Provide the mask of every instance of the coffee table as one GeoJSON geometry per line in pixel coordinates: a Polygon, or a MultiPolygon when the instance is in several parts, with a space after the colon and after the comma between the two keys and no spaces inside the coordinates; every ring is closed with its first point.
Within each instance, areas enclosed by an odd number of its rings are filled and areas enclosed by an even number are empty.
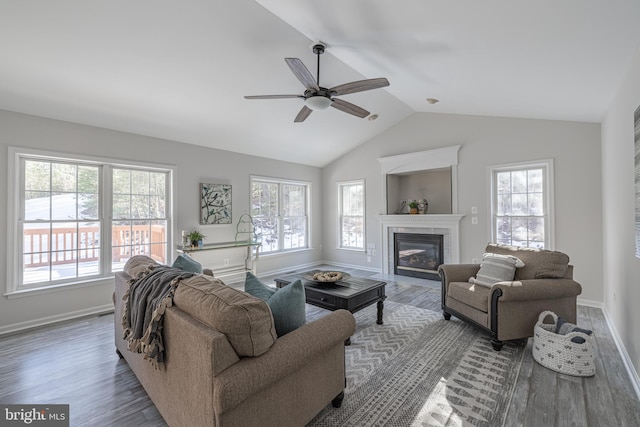
{"type": "Polygon", "coordinates": [[[386,282],[366,278],[352,277],[333,283],[324,283],[307,280],[303,277],[321,270],[314,270],[275,278],[276,285],[279,289],[298,279],[302,281],[305,287],[306,303],[333,311],[340,309],[345,309],[353,313],[377,302],[377,324],[383,324],[383,302],[386,298],[385,289],[386,282]]]}

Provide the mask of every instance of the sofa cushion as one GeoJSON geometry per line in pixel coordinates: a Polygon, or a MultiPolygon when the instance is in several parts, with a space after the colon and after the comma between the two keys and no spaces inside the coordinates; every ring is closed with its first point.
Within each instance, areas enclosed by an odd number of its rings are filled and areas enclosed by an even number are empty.
{"type": "Polygon", "coordinates": [[[186,254],[180,254],[175,260],[172,265],[173,268],[176,268],[184,271],[191,272],[199,274],[203,273],[203,269],[201,264],[190,256],[186,254]]]}
{"type": "Polygon", "coordinates": [[[228,286],[219,280],[208,278],[204,276],[194,276],[181,282],[175,291],[174,304],[178,308],[209,326],[226,335],[229,342],[239,356],[258,356],[266,352],[273,344],[277,338],[274,322],[269,307],[265,301],[228,286]]]}
{"type": "Polygon", "coordinates": [[[520,259],[512,255],[504,255],[492,253],[484,253],[480,269],[476,275],[476,277],[471,277],[468,281],[473,284],[489,287],[495,283],[505,281],[513,281],[515,274],[515,270],[525,265],[520,259]]]}
{"type": "Polygon", "coordinates": [[[568,268],[569,256],[561,252],[541,249],[518,247],[491,243],[486,246],[485,252],[516,256],[524,262],[525,266],[517,270],[515,276],[515,280],[522,280],[544,278],[563,278],[568,268]]]}
{"type": "Polygon", "coordinates": [[[244,288],[246,292],[250,294],[266,301],[270,307],[274,320],[276,330],[279,337],[292,331],[305,324],[306,320],[305,289],[301,281],[297,280],[290,284],[282,288],[278,289],[271,287],[263,283],[254,275],[250,272],[247,272],[244,288]]]}
{"type": "Polygon", "coordinates": [[[485,313],[488,313],[490,288],[483,286],[479,286],[466,282],[450,282],[448,288],[447,297],[452,298],[485,313]]]}

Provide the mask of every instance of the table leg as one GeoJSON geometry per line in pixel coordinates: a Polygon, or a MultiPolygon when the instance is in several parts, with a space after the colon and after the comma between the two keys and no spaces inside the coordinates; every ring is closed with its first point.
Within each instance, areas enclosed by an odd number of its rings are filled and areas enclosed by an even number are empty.
{"type": "Polygon", "coordinates": [[[377,302],[377,324],[383,324],[383,321],[384,297],[377,302]]]}

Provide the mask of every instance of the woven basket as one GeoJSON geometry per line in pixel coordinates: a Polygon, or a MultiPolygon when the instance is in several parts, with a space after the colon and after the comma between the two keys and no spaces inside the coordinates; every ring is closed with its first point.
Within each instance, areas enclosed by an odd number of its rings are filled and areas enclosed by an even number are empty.
{"type": "Polygon", "coordinates": [[[591,376],[595,374],[595,369],[592,337],[586,334],[579,332],[572,332],[565,335],[560,335],[555,333],[558,316],[554,313],[550,311],[544,311],[539,315],[539,319],[534,328],[533,353],[533,357],[538,363],[547,368],[557,372],[574,376],[591,376]],[[584,343],[575,343],[570,340],[574,337],[581,337],[585,339],[584,343]],[[542,323],[549,316],[553,319],[553,323],[542,323]]]}

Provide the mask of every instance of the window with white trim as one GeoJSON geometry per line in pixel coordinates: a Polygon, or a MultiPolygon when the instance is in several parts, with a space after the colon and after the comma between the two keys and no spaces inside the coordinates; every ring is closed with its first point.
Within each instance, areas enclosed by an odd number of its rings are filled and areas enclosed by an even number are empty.
{"type": "Polygon", "coordinates": [[[19,291],[56,287],[109,277],[116,271],[120,271],[131,256],[140,254],[147,255],[165,264],[170,250],[171,211],[170,207],[171,169],[131,165],[88,158],[75,158],[30,150],[11,149],[12,169],[15,179],[11,178],[9,216],[15,225],[12,237],[12,261],[9,266],[11,279],[7,289],[8,293],[19,291]]]}
{"type": "Polygon", "coordinates": [[[537,162],[531,162],[491,167],[492,215],[492,239],[497,243],[525,247],[552,249],[554,245],[553,238],[553,163],[550,159],[537,162]]]}
{"type": "Polygon", "coordinates": [[[365,191],[364,180],[355,180],[357,181],[342,182],[338,183],[338,195],[339,199],[338,203],[339,213],[339,248],[346,249],[364,250],[365,246],[365,191]]]}
{"type": "Polygon", "coordinates": [[[273,253],[308,248],[309,243],[309,202],[310,184],[304,182],[288,181],[256,177],[251,177],[251,210],[256,232],[262,244],[260,253],[273,253]]]}

